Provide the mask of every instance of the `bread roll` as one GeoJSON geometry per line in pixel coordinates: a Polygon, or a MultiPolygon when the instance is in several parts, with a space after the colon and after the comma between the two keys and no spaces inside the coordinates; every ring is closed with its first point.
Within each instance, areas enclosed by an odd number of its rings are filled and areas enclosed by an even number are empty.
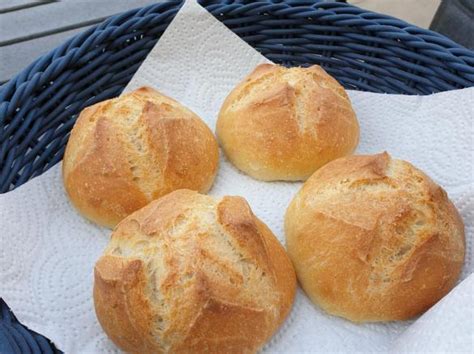
{"type": "Polygon", "coordinates": [[[150,88],[144,87],[125,95],[96,104],[83,110],[72,131],[66,150],[63,163],[63,177],[66,190],[73,204],[86,217],[99,224],[112,227],[129,214],[157,198],[177,189],[184,188],[205,192],[209,190],[214,180],[218,166],[218,146],[212,132],[198,116],[177,102],[150,88]]]}
{"type": "Polygon", "coordinates": [[[249,76],[234,89],[226,99],[220,111],[217,123],[217,133],[220,143],[228,158],[236,167],[254,178],[265,181],[280,180],[296,181],[305,180],[316,170],[331,160],[352,153],[358,144],[359,134],[358,122],[348,97],[343,87],[320,67],[316,65],[306,68],[285,68],[281,66],[269,64],[261,64],[249,76]]]}
{"type": "Polygon", "coordinates": [[[316,172],[303,186],[291,203],[286,213],[285,226],[288,251],[302,286],[312,301],[330,313],[357,322],[399,320],[408,319],[428,309],[449,291],[457,281],[463,264],[465,249],[464,227],[460,216],[443,189],[437,185],[425,174],[406,161],[392,159],[387,153],[369,156],[353,156],[339,159],[328,164],[316,172]]]}
{"type": "Polygon", "coordinates": [[[128,352],[139,353],[253,353],[263,346],[284,320],[292,305],[295,293],[296,279],[292,265],[283,248],[266,225],[254,215],[246,201],[239,197],[224,197],[218,200],[187,190],[177,190],[155,201],[124,219],[113,232],[110,243],[95,266],[94,300],[97,316],[104,330],[116,345],[128,352]]]}

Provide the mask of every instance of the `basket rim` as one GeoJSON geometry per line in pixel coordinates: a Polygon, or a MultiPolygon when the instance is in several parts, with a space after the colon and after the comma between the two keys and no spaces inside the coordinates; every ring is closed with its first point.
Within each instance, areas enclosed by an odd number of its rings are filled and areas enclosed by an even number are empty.
{"type": "MultiPolygon", "coordinates": [[[[451,39],[437,32],[414,25],[392,16],[363,9],[351,4],[339,2],[326,2],[322,0],[261,0],[255,1],[243,0],[198,0],[199,4],[206,8],[211,14],[218,13],[222,7],[233,7],[232,11],[227,10],[228,14],[247,12],[252,9],[260,11],[274,11],[274,5],[285,6],[293,11],[303,8],[310,8],[329,9],[348,16],[346,23],[350,26],[351,21],[361,15],[368,25],[381,26],[377,29],[385,29],[389,32],[396,32],[405,34],[414,38],[418,37],[417,42],[429,44],[435,50],[444,51],[459,59],[461,64],[471,65],[474,74],[474,51],[464,47],[451,39]]],[[[0,87],[0,102],[6,100],[5,93],[31,80],[33,74],[47,63],[51,63],[62,58],[61,53],[66,49],[70,50],[75,48],[94,32],[105,30],[109,26],[114,26],[134,17],[143,17],[169,5],[177,5],[182,6],[184,0],[170,0],[165,2],[136,8],[111,16],[100,23],[88,29],[73,36],[47,53],[39,57],[0,87]]]]}

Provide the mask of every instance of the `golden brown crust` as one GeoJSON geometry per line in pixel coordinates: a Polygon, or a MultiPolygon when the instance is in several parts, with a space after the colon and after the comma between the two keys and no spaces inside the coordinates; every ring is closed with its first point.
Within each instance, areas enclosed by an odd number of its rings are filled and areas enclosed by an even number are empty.
{"type": "Polygon", "coordinates": [[[393,159],[386,153],[367,156],[353,156],[339,159],[328,164],[316,172],[304,185],[290,204],[285,217],[285,227],[288,251],[296,270],[300,283],[310,298],[328,312],[358,322],[408,319],[428,309],[453,287],[459,276],[463,264],[465,249],[464,228],[460,216],[442,188],[436,185],[430,178],[407,162],[393,159]]]}
{"type": "Polygon", "coordinates": [[[245,200],[239,197],[225,197],[219,200],[187,190],[178,190],[158,199],[124,219],[113,232],[110,244],[95,266],[94,298],[97,316],[108,336],[125,351],[140,353],[252,353],[258,350],[274,333],[289,313],[295,295],[296,279],[292,265],[283,248],[272,233],[252,212],[245,200]]]}
{"type": "Polygon", "coordinates": [[[236,167],[255,178],[263,180],[305,180],[317,169],[333,159],[352,153],[358,144],[359,134],[359,126],[347,94],[341,86],[319,66],[315,65],[308,68],[287,68],[270,64],[261,64],[235,88],[226,99],[220,111],[216,130],[221,144],[227,156],[236,167]]]}
{"type": "Polygon", "coordinates": [[[95,271],[94,298],[101,300],[95,302],[96,310],[98,314],[108,313],[102,316],[98,316],[99,321],[109,337],[119,346],[127,345],[131,352],[139,353],[141,349],[149,352],[153,351],[155,345],[152,333],[147,329],[153,322],[153,316],[147,305],[147,300],[142,292],[146,279],[143,267],[143,262],[139,260],[129,260],[112,256],[105,256],[96,264],[95,271]],[[125,335],[120,334],[125,331],[125,335]]]}
{"type": "Polygon", "coordinates": [[[193,113],[175,101],[150,88],[141,88],[133,92],[114,99],[102,102],[87,108],[80,115],[72,131],[65,153],[63,165],[63,177],[66,190],[75,207],[85,216],[97,223],[112,227],[132,212],[142,207],[152,200],[177,189],[184,188],[205,192],[212,186],[218,168],[218,150],[217,143],[212,133],[202,120],[193,113]]]}

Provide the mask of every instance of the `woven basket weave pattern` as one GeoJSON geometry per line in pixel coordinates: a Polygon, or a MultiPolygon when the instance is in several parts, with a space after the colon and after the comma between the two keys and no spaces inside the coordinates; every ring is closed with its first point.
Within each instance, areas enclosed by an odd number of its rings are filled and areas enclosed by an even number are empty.
{"type": "MultiPolygon", "coordinates": [[[[376,92],[412,94],[425,94],[459,88],[474,86],[474,53],[438,34],[412,26],[394,18],[369,12],[343,3],[308,1],[221,1],[201,1],[202,5],[234,32],[272,61],[290,66],[320,64],[346,88],[376,92]]],[[[119,95],[182,5],[180,1],[168,1],[112,17],[100,24],[74,37],[36,61],[0,88],[0,193],[10,190],[39,175],[60,161],[71,129],[79,112],[89,105],[119,95]]]]}

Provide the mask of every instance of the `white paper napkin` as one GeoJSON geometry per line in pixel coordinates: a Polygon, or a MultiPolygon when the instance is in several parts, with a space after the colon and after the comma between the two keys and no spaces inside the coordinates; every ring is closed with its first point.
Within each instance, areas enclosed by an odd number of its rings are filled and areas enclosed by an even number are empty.
{"type": "MultiPolygon", "coordinates": [[[[0,197],[0,294],[25,324],[49,337],[66,353],[105,353],[118,351],[102,332],[95,316],[92,299],[93,266],[108,241],[110,231],[93,225],[79,216],[69,203],[63,189],[59,165],[23,186],[0,197]]],[[[386,150],[394,157],[411,161],[444,187],[460,211],[466,224],[467,256],[462,279],[473,272],[472,251],[474,209],[473,152],[474,88],[421,97],[349,92],[361,125],[361,140],[358,153],[374,153],[386,150]]],[[[258,64],[266,60],[193,1],[187,1],[126,89],[130,90],[147,84],[176,99],[197,113],[214,130],[217,113],[223,100],[233,86],[258,64]]],[[[325,314],[310,302],[300,289],[289,318],[263,351],[269,352],[369,352],[447,350],[472,351],[473,338],[472,299],[472,275],[417,321],[394,323],[357,325],[325,314]]],[[[277,182],[267,183],[254,180],[237,171],[221,153],[221,164],[217,179],[211,191],[212,195],[240,195],[246,198],[254,211],[274,232],[283,243],[283,215],[290,200],[302,184],[277,182]]]]}

